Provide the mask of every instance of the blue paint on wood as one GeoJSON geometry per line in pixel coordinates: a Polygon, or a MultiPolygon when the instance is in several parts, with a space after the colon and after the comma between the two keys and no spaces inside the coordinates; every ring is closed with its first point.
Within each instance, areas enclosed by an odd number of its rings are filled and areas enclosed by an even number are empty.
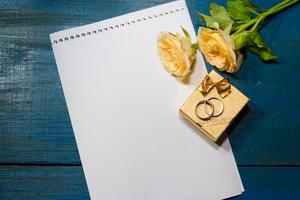
{"type": "MultiPolygon", "coordinates": [[[[49,39],[50,33],[63,29],[90,23],[167,2],[171,0],[117,0],[113,1],[49,0],[42,1],[26,0],[0,0],[0,165],[8,165],[0,169],[0,199],[88,199],[86,186],[80,166],[80,161],[61,86],[49,39]],[[49,167],[48,164],[71,165],[79,165],[76,169],[65,167],[49,167]],[[8,167],[12,163],[18,165],[28,164],[41,165],[40,167],[8,167]],[[50,177],[54,177],[49,182],[45,179],[50,177]],[[64,187],[59,188],[56,183],[60,184],[64,187]],[[58,192],[56,197],[53,192],[58,192]]],[[[278,61],[270,64],[263,63],[254,55],[248,53],[242,69],[235,75],[223,74],[251,99],[249,106],[236,121],[230,129],[230,137],[235,156],[239,165],[246,166],[266,166],[261,168],[240,167],[241,175],[247,192],[239,199],[299,199],[299,168],[291,168],[281,167],[275,168],[267,166],[300,166],[300,130],[298,126],[300,122],[300,93],[297,85],[300,78],[300,20],[299,4],[273,17],[267,22],[262,31],[264,37],[270,46],[278,56],[278,61]]],[[[199,24],[195,11],[208,12],[209,0],[189,0],[187,3],[196,29],[199,24]]],[[[280,0],[260,1],[253,1],[264,8],[269,8],[280,0]]],[[[225,1],[217,0],[218,3],[224,4],[225,1]]]]}
{"type": "MultiPolygon", "coordinates": [[[[19,167],[13,166],[15,167],[0,167],[0,200],[50,200],[88,200],[89,197],[81,167],[71,166],[73,167],[19,167]]],[[[300,198],[300,192],[299,188],[300,184],[300,171],[298,167],[244,167],[239,168],[246,190],[243,195],[231,199],[234,200],[244,199],[257,200],[266,200],[270,199],[275,200],[296,200],[300,198]]]]}
{"type": "MultiPolygon", "coordinates": [[[[300,159],[300,129],[298,125],[300,122],[300,92],[298,88],[298,82],[300,78],[300,24],[298,21],[300,18],[300,4],[283,11],[266,21],[261,32],[267,43],[278,56],[278,60],[274,63],[264,63],[255,55],[247,52],[245,61],[239,72],[233,75],[222,73],[224,76],[229,77],[230,81],[242,91],[250,98],[249,107],[240,117],[230,130],[230,136],[231,142],[238,164],[247,165],[251,164],[255,165],[264,164],[264,165],[291,164],[299,165],[300,159]]],[[[208,11],[208,1],[192,1],[190,4],[190,9],[195,27],[199,24],[196,14],[193,10],[208,11]]],[[[253,1],[258,5],[266,9],[271,7],[281,1],[276,0],[272,1],[253,1]]],[[[219,3],[224,5],[224,1],[216,1],[219,3]]]]}
{"type": "Polygon", "coordinates": [[[70,167],[57,167],[53,166],[47,167],[21,167],[14,166],[10,167],[0,167],[0,199],[3,200],[86,200],[90,199],[85,181],[81,167],[72,166],[70,167]]]}
{"type": "Polygon", "coordinates": [[[233,200],[270,200],[296,200],[300,199],[300,172],[299,167],[240,167],[239,169],[246,191],[241,195],[235,198],[230,198],[233,200]]]}
{"type": "MultiPolygon", "coordinates": [[[[19,1],[0,1],[0,43],[1,47],[0,56],[0,162],[5,163],[67,163],[80,164],[77,150],[66,106],[49,40],[49,33],[66,28],[89,23],[169,1],[83,1],[46,1],[42,2],[17,0],[19,1]]],[[[234,84],[250,97],[249,109],[239,120],[232,129],[230,136],[238,164],[300,164],[300,147],[298,142],[300,138],[298,124],[300,120],[300,114],[297,108],[300,106],[300,93],[297,88],[297,83],[300,77],[299,69],[300,61],[300,25],[297,21],[300,17],[299,4],[273,17],[265,26],[262,33],[270,46],[279,56],[277,63],[265,64],[252,54],[247,54],[244,64],[240,71],[234,75],[227,75],[234,84]]],[[[198,1],[194,0],[187,3],[196,29],[199,24],[195,11],[207,12],[209,1],[198,1]]],[[[267,9],[279,1],[258,1],[257,3],[267,9]]]]}

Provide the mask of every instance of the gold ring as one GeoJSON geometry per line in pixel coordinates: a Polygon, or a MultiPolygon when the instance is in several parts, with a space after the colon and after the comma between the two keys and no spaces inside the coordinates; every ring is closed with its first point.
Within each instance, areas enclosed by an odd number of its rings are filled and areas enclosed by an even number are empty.
{"type": "Polygon", "coordinates": [[[195,109],[195,113],[198,118],[202,120],[208,120],[212,118],[214,114],[214,105],[210,102],[207,100],[203,100],[201,101],[196,105],[195,109]],[[200,105],[204,105],[204,112],[209,116],[202,116],[198,114],[198,107],[202,106],[200,105]],[[211,113],[208,113],[207,108],[206,110],[207,104],[211,109],[211,113]]]}
{"type": "MultiPolygon", "coordinates": [[[[215,104],[213,104],[212,100],[216,100],[222,103],[220,104],[222,105],[218,113],[213,112],[212,117],[217,117],[221,115],[224,111],[224,102],[218,98],[216,97],[212,97],[207,100],[206,101],[214,105],[214,109],[215,108],[215,104]]],[[[210,115],[209,114],[209,113],[206,108],[205,106],[205,110],[206,114],[210,115]]],[[[212,110],[215,111],[215,110],[216,109],[212,110]]]]}

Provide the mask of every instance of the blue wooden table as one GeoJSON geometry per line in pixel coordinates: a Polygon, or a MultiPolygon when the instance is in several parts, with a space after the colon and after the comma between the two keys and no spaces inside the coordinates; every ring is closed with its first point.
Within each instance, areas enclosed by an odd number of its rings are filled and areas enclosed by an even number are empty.
{"type": "MultiPolygon", "coordinates": [[[[82,169],[57,70],[48,35],[59,30],[90,23],[167,2],[169,0],[116,0],[112,1],[100,0],[46,0],[42,1],[32,0],[1,0],[0,5],[0,200],[48,200],[53,199],[76,200],[89,199],[88,192],[82,169]]],[[[252,99],[248,107],[230,129],[230,137],[232,146],[246,191],[243,195],[233,199],[300,199],[300,93],[299,89],[300,79],[300,5],[291,8],[273,17],[264,27],[262,34],[272,48],[278,55],[277,63],[265,64],[252,54],[247,54],[245,63],[237,74],[228,76],[233,83],[252,99]]],[[[210,0],[189,0],[188,6],[196,29],[199,24],[195,11],[207,12],[210,0]]],[[[267,8],[279,2],[279,0],[256,0],[257,5],[267,8]]],[[[225,1],[216,1],[223,4],[225,1]]]]}

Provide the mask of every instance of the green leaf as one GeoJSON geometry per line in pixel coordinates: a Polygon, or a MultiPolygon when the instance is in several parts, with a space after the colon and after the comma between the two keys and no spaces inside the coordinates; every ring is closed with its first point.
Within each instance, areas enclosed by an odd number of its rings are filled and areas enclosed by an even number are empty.
{"type": "Polygon", "coordinates": [[[244,31],[236,34],[234,34],[231,36],[233,43],[234,41],[234,50],[238,50],[242,48],[248,44],[249,42],[249,38],[250,32],[248,31],[244,31]]]}
{"type": "Polygon", "coordinates": [[[251,33],[249,36],[248,45],[247,43],[250,52],[252,52],[258,55],[264,61],[272,61],[277,59],[277,57],[267,45],[266,43],[257,31],[256,30],[252,32],[251,33]]]}
{"type": "Polygon", "coordinates": [[[168,32],[169,34],[175,37],[177,37],[176,34],[172,33],[173,32],[168,32]]]}
{"type": "Polygon", "coordinates": [[[250,20],[252,16],[252,14],[259,14],[257,10],[261,10],[253,4],[252,4],[251,0],[228,0],[227,3],[227,8],[230,15],[234,20],[238,20],[245,21],[250,20]]]}
{"type": "Polygon", "coordinates": [[[212,17],[207,15],[201,14],[203,13],[198,13],[199,19],[201,21],[205,23],[207,27],[215,29],[217,28],[217,26],[227,34],[230,34],[233,23],[233,21],[231,20],[214,17],[212,17]]]}
{"type": "Polygon", "coordinates": [[[212,2],[213,3],[210,3],[210,16],[200,13],[198,13],[198,14],[200,21],[201,21],[205,22],[207,27],[211,28],[218,29],[218,28],[224,31],[225,33],[230,34],[233,23],[233,21],[228,13],[224,7],[212,2]]]}
{"type": "Polygon", "coordinates": [[[242,0],[228,0],[227,3],[227,5],[228,11],[231,17],[236,20],[243,20],[245,21],[250,19],[251,17],[251,13],[248,8],[244,3],[242,0]]]}
{"type": "Polygon", "coordinates": [[[199,45],[197,41],[196,43],[192,44],[192,48],[197,49],[199,48],[199,45]]]}
{"type": "Polygon", "coordinates": [[[181,26],[181,28],[187,40],[188,39],[190,41],[191,41],[191,37],[187,30],[185,29],[181,26]]]}
{"type": "Polygon", "coordinates": [[[210,13],[211,17],[213,17],[226,20],[232,20],[229,14],[225,8],[224,7],[217,4],[213,2],[211,2],[210,5],[210,13]]]}
{"type": "Polygon", "coordinates": [[[273,61],[277,59],[277,56],[273,53],[271,49],[267,47],[260,48],[256,46],[251,46],[253,47],[249,47],[249,51],[256,54],[264,61],[273,61]]]}
{"type": "Polygon", "coordinates": [[[206,26],[212,28],[213,21],[214,23],[215,21],[212,17],[198,12],[198,14],[197,12],[200,21],[206,24],[206,26]]]}
{"type": "Polygon", "coordinates": [[[197,41],[196,43],[192,44],[192,51],[193,49],[192,53],[193,55],[196,54],[197,50],[199,47],[199,45],[197,41]]]}
{"type": "Polygon", "coordinates": [[[262,9],[251,2],[251,0],[243,0],[244,4],[249,8],[249,11],[255,14],[260,14],[258,13],[262,11],[262,9]]]}
{"type": "Polygon", "coordinates": [[[249,38],[253,44],[254,44],[258,47],[260,48],[265,47],[267,46],[265,42],[257,31],[256,30],[252,32],[249,36],[249,38]]]}

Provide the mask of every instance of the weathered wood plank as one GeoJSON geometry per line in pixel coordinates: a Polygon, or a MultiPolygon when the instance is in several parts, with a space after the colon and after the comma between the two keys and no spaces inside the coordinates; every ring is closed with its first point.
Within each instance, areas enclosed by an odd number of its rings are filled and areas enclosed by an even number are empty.
{"type": "Polygon", "coordinates": [[[0,167],[0,199],[3,200],[72,200],[78,200],[89,199],[88,191],[83,174],[81,166],[67,167],[16,167],[0,167]]]}
{"type": "Polygon", "coordinates": [[[30,1],[0,1],[0,106],[0,163],[68,163],[79,164],[80,162],[69,118],[52,51],[49,38],[49,34],[55,31],[74,26],[89,23],[138,9],[155,5],[158,3],[155,1],[137,3],[137,1],[117,1],[113,2],[109,1],[74,1],[71,3],[68,1],[46,1],[42,2],[30,1]]]}
{"type": "MultiPolygon", "coordinates": [[[[89,23],[162,3],[169,0],[143,0],[87,1],[75,0],[71,2],[66,0],[60,1],[47,0],[42,2],[30,0],[24,1],[18,0],[14,1],[2,0],[0,4],[0,143],[0,163],[68,163],[79,164],[80,162],[60,83],[48,35],[52,32],[66,28],[89,23]]],[[[239,164],[269,164],[274,165],[279,164],[300,165],[300,137],[298,125],[300,121],[300,93],[297,86],[300,79],[300,25],[297,21],[300,17],[299,4],[273,18],[264,28],[263,34],[270,46],[279,56],[277,63],[265,64],[249,53],[241,70],[236,75],[230,76],[230,80],[251,98],[249,108],[232,128],[230,135],[234,152],[239,164]]],[[[195,11],[206,12],[210,1],[189,0],[188,5],[196,28],[198,23],[195,11]]],[[[278,0],[256,2],[266,8],[280,1],[278,0]]]]}
{"type": "MultiPolygon", "coordinates": [[[[298,88],[298,83],[300,79],[300,23],[296,22],[300,19],[300,4],[282,12],[272,18],[263,28],[261,32],[267,43],[278,56],[277,62],[265,64],[256,56],[250,53],[246,54],[246,59],[242,67],[238,73],[233,75],[225,74],[230,80],[234,84],[250,98],[249,107],[242,114],[230,130],[230,138],[234,153],[238,164],[259,164],[269,165],[286,164],[300,164],[300,142],[300,133],[300,127],[297,125],[300,124],[300,92],[298,88]]],[[[256,1],[256,4],[261,6],[267,9],[279,2],[278,0],[270,1],[256,1]]],[[[207,2],[201,1],[197,1],[192,5],[202,11],[207,2]]]]}
{"type": "MultiPolygon", "coordinates": [[[[3,200],[57,200],[85,200],[89,199],[88,192],[81,167],[0,167],[0,199],[3,200]]],[[[239,167],[246,191],[243,195],[232,199],[246,199],[253,200],[266,199],[279,200],[286,199],[295,200],[300,198],[300,172],[299,168],[287,167],[283,168],[277,167],[256,167],[252,168],[246,167],[239,167]]]]}
{"type": "Polygon", "coordinates": [[[300,171],[298,167],[239,167],[245,189],[244,193],[236,198],[231,198],[237,200],[265,200],[269,199],[276,200],[295,200],[300,199],[300,171]]]}

